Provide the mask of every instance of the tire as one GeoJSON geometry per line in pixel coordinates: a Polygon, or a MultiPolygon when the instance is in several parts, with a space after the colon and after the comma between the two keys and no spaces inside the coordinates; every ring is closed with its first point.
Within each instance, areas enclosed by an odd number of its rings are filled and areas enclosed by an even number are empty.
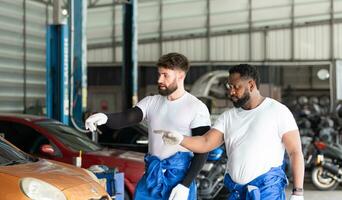
{"type": "Polygon", "coordinates": [[[328,175],[330,173],[326,170],[322,168],[324,167],[318,166],[320,167],[315,167],[312,171],[312,176],[311,176],[314,186],[320,190],[325,191],[330,190],[334,190],[338,187],[339,183],[339,182],[328,175]]]}
{"type": "Polygon", "coordinates": [[[124,200],[131,200],[131,198],[127,190],[125,188],[124,193],[124,200]]]}

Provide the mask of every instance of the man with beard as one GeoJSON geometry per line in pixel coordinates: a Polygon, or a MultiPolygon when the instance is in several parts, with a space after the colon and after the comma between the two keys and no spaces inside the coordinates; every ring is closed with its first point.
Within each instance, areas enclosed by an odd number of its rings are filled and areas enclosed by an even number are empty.
{"type": "Polygon", "coordinates": [[[242,199],[285,200],[285,188],[287,184],[287,179],[282,167],[285,150],[285,148],[289,156],[293,173],[293,190],[290,200],[303,200],[303,190],[304,164],[299,133],[296,123],[292,114],[287,107],[273,99],[262,96],[259,91],[260,78],[258,72],[255,67],[245,64],[232,67],[229,71],[229,76],[226,85],[229,98],[233,103],[234,107],[221,114],[211,130],[202,136],[188,137],[174,131],[164,130],[157,132],[162,135],[164,143],[171,145],[180,145],[194,152],[201,153],[208,152],[225,142],[227,156],[226,173],[224,182],[230,192],[229,200],[242,199]]]}
{"type": "Polygon", "coordinates": [[[170,53],[160,57],[157,64],[159,77],[158,82],[159,95],[148,96],[138,102],[136,106],[124,112],[108,114],[98,113],[91,116],[86,120],[85,124],[86,128],[92,131],[96,130],[96,126],[104,124],[108,127],[114,129],[118,129],[138,123],[144,120],[148,123],[149,140],[148,153],[145,157],[146,170],[144,175],[139,182],[135,191],[134,199],[153,200],[163,200],[167,199],[174,200],[193,200],[197,199],[195,178],[201,169],[207,158],[207,153],[194,154],[187,149],[179,145],[164,145],[161,135],[153,134],[159,130],[164,129],[180,132],[187,136],[202,135],[210,129],[210,115],[207,108],[202,102],[184,90],[184,80],[189,69],[189,63],[186,57],[177,53],[170,53]]]}

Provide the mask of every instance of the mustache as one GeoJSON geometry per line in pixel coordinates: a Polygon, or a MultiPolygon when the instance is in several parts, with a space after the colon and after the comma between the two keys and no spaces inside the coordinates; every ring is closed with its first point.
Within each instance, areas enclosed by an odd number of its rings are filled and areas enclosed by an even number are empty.
{"type": "Polygon", "coordinates": [[[230,97],[228,98],[232,101],[237,101],[241,98],[235,97],[230,97]]]}
{"type": "Polygon", "coordinates": [[[239,98],[235,96],[227,95],[227,98],[230,100],[234,100],[232,99],[238,100],[239,98]]]}

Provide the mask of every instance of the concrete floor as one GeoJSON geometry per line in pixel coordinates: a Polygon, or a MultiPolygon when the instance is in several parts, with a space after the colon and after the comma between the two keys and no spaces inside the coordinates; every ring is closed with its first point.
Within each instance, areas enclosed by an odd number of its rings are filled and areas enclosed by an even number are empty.
{"type": "MultiPolygon", "coordinates": [[[[310,182],[306,181],[305,180],[306,183],[304,185],[304,199],[307,200],[342,200],[342,186],[339,186],[336,190],[332,191],[320,191],[315,188],[310,182]]],[[[289,184],[289,185],[286,190],[286,199],[288,200],[290,196],[292,188],[292,184],[289,184]]],[[[222,194],[217,198],[214,199],[216,200],[226,200],[227,198],[227,194],[222,194]]]]}
{"type": "MultiPolygon", "coordinates": [[[[304,188],[304,196],[305,200],[342,200],[342,188],[340,185],[336,190],[332,191],[320,191],[315,188],[311,183],[305,183],[304,188]]],[[[287,200],[289,197],[290,192],[291,194],[292,185],[291,183],[287,188],[286,192],[287,194],[287,200]]]]}

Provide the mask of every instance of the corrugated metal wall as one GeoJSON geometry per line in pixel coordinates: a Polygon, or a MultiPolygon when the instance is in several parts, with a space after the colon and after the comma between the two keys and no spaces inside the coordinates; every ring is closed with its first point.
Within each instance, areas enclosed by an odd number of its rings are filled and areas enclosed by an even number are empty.
{"type": "Polygon", "coordinates": [[[45,98],[45,40],[46,10],[44,4],[28,1],[24,4],[24,0],[0,0],[0,87],[0,112],[23,112],[25,108],[39,104],[44,104],[45,98]],[[23,11],[26,5],[26,12],[23,11]]]}
{"type": "MultiPolygon", "coordinates": [[[[239,0],[140,0],[138,6],[139,62],[154,62],[162,54],[173,51],[177,51],[186,54],[192,62],[266,61],[321,60],[342,59],[342,0],[239,0]]],[[[45,39],[47,11],[45,4],[29,0],[0,0],[0,112],[23,112],[27,108],[35,104],[45,102],[45,39]],[[26,2],[26,8],[24,13],[24,2],[26,2]]],[[[88,51],[88,62],[122,62],[121,42],[122,38],[122,5],[115,6],[93,7],[88,9],[88,23],[87,32],[89,53],[88,51]]],[[[113,0],[100,0],[99,3],[113,3],[113,0]]],[[[52,15],[50,7],[48,14],[52,15]]]]}
{"type": "MultiPolygon", "coordinates": [[[[140,0],[138,7],[139,62],[154,62],[162,53],[177,51],[185,54],[193,61],[205,62],[226,61],[266,61],[321,60],[342,59],[341,31],[342,15],[342,1],[336,0],[245,0],[140,0]]],[[[121,62],[121,58],[122,6],[89,9],[88,31],[89,47],[88,62],[121,62]],[[113,43],[116,50],[112,51],[113,43]]]]}

